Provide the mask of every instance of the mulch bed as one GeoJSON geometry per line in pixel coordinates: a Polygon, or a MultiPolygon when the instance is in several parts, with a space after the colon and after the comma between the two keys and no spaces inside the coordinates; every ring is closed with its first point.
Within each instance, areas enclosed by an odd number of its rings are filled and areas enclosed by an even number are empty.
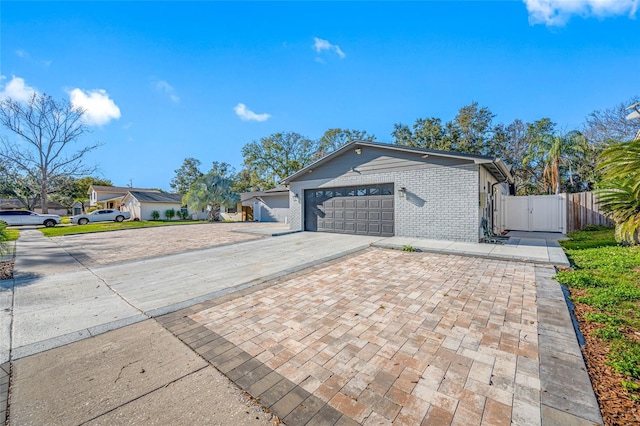
{"type": "Polygon", "coordinates": [[[8,261],[0,262],[0,280],[9,279],[13,278],[14,259],[10,261],[8,261]]]}
{"type": "MultiPolygon", "coordinates": [[[[594,310],[590,306],[574,302],[576,307],[574,312],[580,324],[580,329],[584,336],[586,343],[582,350],[594,390],[599,403],[605,425],[625,425],[640,424],[640,401],[633,401],[626,390],[622,387],[621,381],[627,377],[617,372],[607,365],[609,348],[606,342],[599,338],[593,336],[593,331],[599,327],[597,325],[584,319],[585,314],[594,310]]],[[[583,290],[571,289],[572,299],[583,294],[583,290]]]]}

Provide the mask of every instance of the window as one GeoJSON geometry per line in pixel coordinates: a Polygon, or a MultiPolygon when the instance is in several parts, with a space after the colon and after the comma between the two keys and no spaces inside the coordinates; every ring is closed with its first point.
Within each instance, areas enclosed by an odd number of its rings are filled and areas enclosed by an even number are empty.
{"type": "Polygon", "coordinates": [[[359,188],[357,189],[356,190],[356,196],[366,196],[367,194],[367,189],[365,188],[359,188]]]}
{"type": "Polygon", "coordinates": [[[232,205],[234,206],[227,206],[226,208],[226,212],[229,213],[237,213],[237,205],[232,205]]]}

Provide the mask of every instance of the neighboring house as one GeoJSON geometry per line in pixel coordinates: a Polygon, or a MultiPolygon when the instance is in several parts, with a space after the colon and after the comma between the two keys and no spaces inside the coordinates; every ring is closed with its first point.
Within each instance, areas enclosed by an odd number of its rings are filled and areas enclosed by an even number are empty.
{"type": "Polygon", "coordinates": [[[345,233],[380,236],[401,236],[445,240],[477,242],[483,238],[483,221],[496,233],[501,231],[499,227],[500,194],[507,194],[513,179],[507,166],[499,159],[483,156],[424,149],[365,141],[354,141],[286,178],[281,182],[289,187],[289,221],[291,230],[300,230],[345,233]]]}
{"type": "Polygon", "coordinates": [[[288,223],[289,219],[289,189],[284,187],[269,189],[271,190],[242,193],[240,195],[242,206],[247,207],[251,207],[253,216],[253,220],[260,222],[279,222],[288,223]]]}
{"type": "Polygon", "coordinates": [[[166,210],[174,209],[177,212],[175,218],[178,218],[178,212],[183,208],[182,199],[184,194],[139,191],[131,190],[127,192],[122,199],[122,210],[130,212],[132,219],[145,220],[149,220],[153,219],[152,212],[156,211],[160,214],[160,218],[164,219],[166,210]]]}
{"type": "Polygon", "coordinates": [[[91,185],[88,190],[89,198],[89,205],[93,207],[106,209],[111,208],[120,209],[123,197],[130,191],[158,193],[162,191],[155,189],[136,188],[126,187],[105,186],[95,185],[91,185]]]}
{"type": "MultiPolygon", "coordinates": [[[[0,210],[21,210],[26,208],[20,199],[16,198],[8,198],[6,199],[0,199],[0,210]]],[[[67,215],[68,211],[67,207],[57,202],[50,201],[46,204],[48,204],[48,214],[67,215]]],[[[40,203],[36,203],[33,209],[34,212],[38,213],[42,213],[42,207],[40,203]]]]}
{"type": "Polygon", "coordinates": [[[89,201],[83,201],[85,202],[77,201],[71,206],[71,214],[75,216],[76,215],[80,215],[86,212],[90,206],[89,205],[89,201]]]}

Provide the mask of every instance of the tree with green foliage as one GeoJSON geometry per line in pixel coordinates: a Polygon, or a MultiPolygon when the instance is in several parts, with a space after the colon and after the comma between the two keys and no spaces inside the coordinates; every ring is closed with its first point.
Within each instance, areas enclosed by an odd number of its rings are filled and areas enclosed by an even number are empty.
{"type": "Polygon", "coordinates": [[[238,194],[232,190],[233,182],[230,178],[222,176],[214,172],[209,172],[198,179],[183,198],[183,204],[188,206],[193,211],[199,211],[204,208],[208,209],[209,213],[209,219],[213,221],[220,221],[220,205],[231,206],[240,201],[238,194]]]}
{"type": "Polygon", "coordinates": [[[567,180],[567,182],[573,184],[574,174],[573,169],[585,152],[587,148],[587,142],[585,137],[578,131],[572,131],[563,135],[551,134],[545,134],[534,140],[530,144],[528,153],[523,162],[536,165],[542,169],[542,183],[547,193],[551,193],[560,194],[563,184],[563,180],[567,180]]]}
{"type": "Polygon", "coordinates": [[[247,171],[246,175],[253,179],[252,185],[261,191],[275,187],[279,181],[301,169],[312,162],[317,148],[317,142],[294,132],[280,132],[246,144],[242,149],[242,154],[244,158],[244,166],[247,171]]]}
{"type": "Polygon", "coordinates": [[[184,160],[180,168],[175,170],[175,177],[171,180],[170,185],[171,189],[176,193],[182,194],[186,194],[189,190],[192,184],[204,174],[200,170],[201,163],[197,158],[189,157],[184,160]]]}
{"type": "Polygon", "coordinates": [[[491,155],[491,146],[490,142],[493,134],[493,128],[492,121],[495,116],[487,107],[480,107],[476,101],[469,105],[463,106],[452,120],[443,125],[441,119],[434,117],[417,119],[412,128],[399,123],[395,124],[392,134],[395,144],[429,149],[460,152],[465,153],[491,155]]]}
{"type": "Polygon", "coordinates": [[[355,140],[371,141],[375,141],[375,136],[366,132],[368,131],[349,129],[333,128],[327,130],[320,138],[318,141],[317,150],[314,156],[316,160],[332,152],[337,150],[348,143],[355,140]]]}
{"type": "Polygon", "coordinates": [[[599,169],[603,175],[603,179],[597,191],[600,207],[616,221],[616,239],[620,242],[631,244],[640,244],[640,140],[631,141],[612,145],[605,149],[600,156],[599,169]]]}
{"type": "Polygon", "coordinates": [[[10,133],[17,137],[20,143],[10,141],[7,137],[3,137],[0,144],[0,160],[11,165],[26,182],[34,182],[36,187],[30,189],[39,194],[40,201],[44,214],[48,211],[47,202],[55,182],[66,177],[75,177],[91,174],[96,168],[84,165],[85,155],[97,148],[99,144],[85,146],[74,152],[69,152],[73,144],[90,130],[82,120],[85,110],[73,106],[69,101],[57,102],[49,95],[34,93],[26,104],[10,98],[0,100],[0,125],[10,133]]]}
{"type": "Polygon", "coordinates": [[[152,220],[156,221],[159,220],[160,216],[160,213],[157,211],[155,210],[151,212],[151,216],[152,220]]]}
{"type": "Polygon", "coordinates": [[[445,131],[440,118],[432,117],[430,118],[420,118],[416,120],[411,130],[407,125],[396,123],[392,135],[395,139],[394,144],[436,150],[450,150],[449,141],[445,139],[445,131]]]}

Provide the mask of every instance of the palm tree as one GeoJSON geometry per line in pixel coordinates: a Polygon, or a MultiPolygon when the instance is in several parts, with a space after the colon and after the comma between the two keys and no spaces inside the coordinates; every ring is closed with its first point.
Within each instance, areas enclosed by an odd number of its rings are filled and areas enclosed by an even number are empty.
{"type": "Polygon", "coordinates": [[[568,178],[573,185],[573,166],[577,159],[587,151],[587,142],[585,137],[578,131],[572,131],[564,135],[560,135],[546,134],[531,142],[527,156],[523,159],[523,165],[528,166],[533,164],[542,167],[543,187],[551,193],[560,194],[561,190],[561,182],[563,173],[562,168],[568,168],[568,178]]]}
{"type": "Polygon", "coordinates": [[[219,220],[220,208],[221,205],[235,205],[239,200],[239,196],[231,189],[233,182],[231,179],[223,177],[214,172],[210,172],[197,179],[188,192],[183,198],[183,204],[187,205],[189,209],[197,211],[204,208],[209,208],[209,219],[213,221],[219,220]]]}
{"type": "Polygon", "coordinates": [[[640,140],[637,139],[633,141],[611,145],[601,153],[598,167],[603,175],[603,181],[597,191],[599,198],[599,203],[605,213],[609,214],[616,222],[616,237],[619,242],[630,244],[640,244],[640,140]]]}

